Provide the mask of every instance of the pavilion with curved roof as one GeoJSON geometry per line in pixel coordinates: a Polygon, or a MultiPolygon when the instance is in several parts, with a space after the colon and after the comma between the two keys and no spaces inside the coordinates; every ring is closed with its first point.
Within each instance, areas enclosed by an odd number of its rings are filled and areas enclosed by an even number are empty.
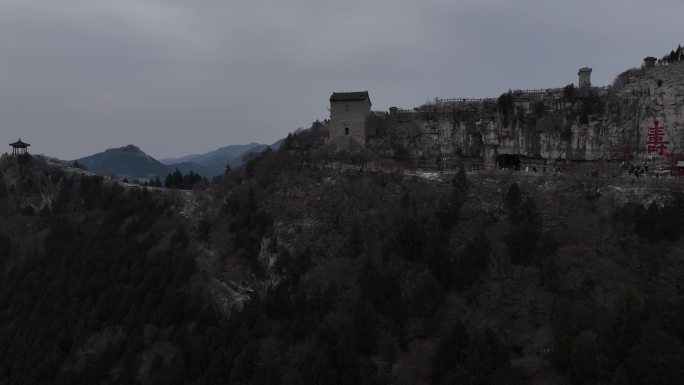
{"type": "Polygon", "coordinates": [[[12,155],[21,155],[26,154],[28,153],[27,148],[30,144],[24,142],[20,139],[17,140],[19,141],[12,143],[9,144],[13,149],[12,155]]]}

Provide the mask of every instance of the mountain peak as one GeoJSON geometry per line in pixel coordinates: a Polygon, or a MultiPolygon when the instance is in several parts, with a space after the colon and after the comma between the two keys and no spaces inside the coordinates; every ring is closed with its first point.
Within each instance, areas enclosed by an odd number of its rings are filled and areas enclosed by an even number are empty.
{"type": "Polygon", "coordinates": [[[91,171],[102,174],[123,177],[128,177],[141,178],[155,176],[163,177],[169,172],[169,168],[144,152],[138,147],[132,144],[123,147],[107,149],[103,152],[79,159],[78,162],[83,165],[91,171]]]}
{"type": "Polygon", "coordinates": [[[126,152],[131,153],[140,153],[144,154],[144,152],[138,147],[132,144],[128,144],[128,145],[122,147],[112,148],[106,149],[105,152],[108,153],[126,152]]]}
{"type": "Polygon", "coordinates": [[[132,144],[128,144],[128,145],[122,148],[129,150],[141,151],[140,148],[132,144]]]}

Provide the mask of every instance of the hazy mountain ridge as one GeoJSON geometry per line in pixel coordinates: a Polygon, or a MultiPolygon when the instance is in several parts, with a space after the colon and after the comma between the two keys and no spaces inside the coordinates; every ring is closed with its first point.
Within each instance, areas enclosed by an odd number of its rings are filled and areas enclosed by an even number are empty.
{"type": "Polygon", "coordinates": [[[199,164],[215,164],[221,159],[226,159],[228,160],[236,158],[253,148],[261,144],[253,142],[245,145],[230,145],[202,154],[192,154],[174,158],[166,158],[158,160],[162,163],[168,165],[185,162],[193,162],[199,164]]]}
{"type": "Polygon", "coordinates": [[[131,144],[120,148],[111,148],[99,153],[78,159],[78,163],[84,166],[90,171],[98,174],[115,176],[121,178],[152,178],[157,177],[162,178],[177,169],[186,175],[190,170],[204,177],[211,178],[223,174],[228,164],[232,169],[241,166],[244,162],[244,158],[251,154],[261,152],[270,147],[276,149],[281,145],[282,139],[269,146],[257,143],[252,143],[244,145],[234,145],[223,147],[207,153],[189,155],[178,158],[167,158],[160,161],[147,154],[136,146],[131,144]]]}
{"type": "MultiPolygon", "coordinates": [[[[243,145],[233,145],[227,146],[202,154],[194,154],[176,158],[169,158],[161,159],[160,162],[166,165],[175,167],[186,162],[190,162],[198,165],[204,167],[207,172],[209,177],[219,175],[225,170],[227,164],[232,168],[240,167],[244,162],[244,158],[253,153],[258,153],[270,148],[275,150],[279,148],[283,141],[283,138],[270,145],[267,145],[254,142],[243,145]]],[[[196,169],[192,171],[198,172],[196,169]]]]}

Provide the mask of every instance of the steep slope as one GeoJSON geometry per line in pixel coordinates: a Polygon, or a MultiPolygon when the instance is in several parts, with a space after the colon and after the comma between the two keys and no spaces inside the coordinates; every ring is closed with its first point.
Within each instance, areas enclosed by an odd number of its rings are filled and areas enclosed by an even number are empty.
{"type": "Polygon", "coordinates": [[[90,171],[104,175],[111,175],[124,178],[145,178],[157,176],[163,177],[173,170],[145,153],[137,147],[133,145],[129,145],[124,147],[109,149],[103,152],[76,160],[90,171]]]}
{"type": "Polygon", "coordinates": [[[178,323],[187,311],[201,311],[202,306],[193,308],[191,297],[181,291],[194,271],[194,262],[187,249],[193,229],[185,217],[177,214],[186,204],[178,191],[150,190],[120,185],[112,180],[50,162],[38,157],[2,157],[0,164],[0,275],[0,383],[51,383],[78,384],[110,382],[119,383],[148,383],[160,381],[152,369],[139,369],[162,357],[170,359],[166,333],[158,330],[178,323]]]}
{"type": "Polygon", "coordinates": [[[684,359],[681,303],[684,299],[677,282],[684,274],[684,242],[681,238],[684,209],[681,180],[611,178],[607,173],[588,178],[582,173],[557,175],[522,173],[453,175],[423,174],[372,160],[372,154],[343,160],[320,145],[327,133],[321,127],[292,137],[280,151],[268,153],[251,161],[243,172],[226,176],[215,198],[224,202],[220,213],[211,220],[215,235],[232,231],[230,240],[215,238],[214,273],[232,282],[254,273],[263,296],[257,307],[265,323],[249,329],[262,360],[245,382],[260,380],[259,373],[274,371],[279,383],[484,383],[566,384],[599,383],[646,383],[657,372],[663,383],[676,384],[681,373],[678,362],[684,359]]]}

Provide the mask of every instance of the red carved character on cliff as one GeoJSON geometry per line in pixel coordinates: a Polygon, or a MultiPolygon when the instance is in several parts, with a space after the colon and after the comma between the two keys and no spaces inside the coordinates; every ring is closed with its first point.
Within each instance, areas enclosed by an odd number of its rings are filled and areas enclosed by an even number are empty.
{"type": "Polygon", "coordinates": [[[649,129],[648,137],[647,142],[647,149],[648,153],[657,153],[662,156],[665,153],[667,153],[667,146],[669,142],[664,140],[664,136],[663,129],[659,124],[658,120],[654,121],[654,126],[649,129]]]}

